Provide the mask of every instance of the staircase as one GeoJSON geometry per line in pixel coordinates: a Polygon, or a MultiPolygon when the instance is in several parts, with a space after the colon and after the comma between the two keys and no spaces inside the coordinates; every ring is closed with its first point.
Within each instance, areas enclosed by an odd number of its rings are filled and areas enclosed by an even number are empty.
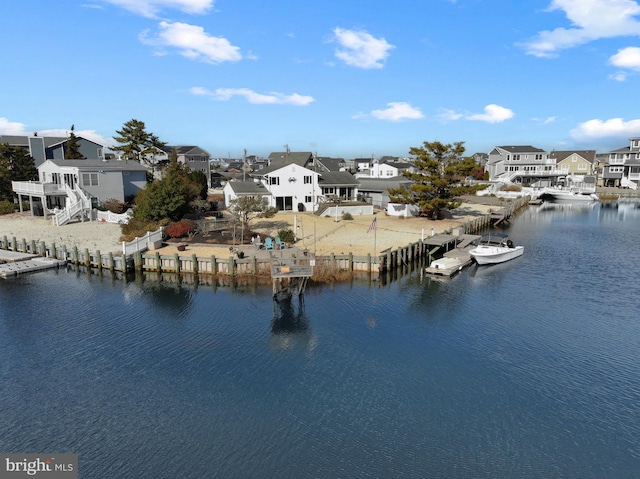
{"type": "Polygon", "coordinates": [[[55,213],[52,219],[53,225],[60,226],[66,224],[76,218],[83,218],[87,215],[90,215],[92,210],[91,201],[88,195],[80,188],[76,186],[73,189],[66,185],[64,187],[67,194],[67,198],[66,205],[64,209],[55,213]]]}
{"type": "Polygon", "coordinates": [[[637,190],[637,183],[628,179],[629,178],[621,178],[621,187],[625,188],[629,188],[633,190],[637,190]]]}

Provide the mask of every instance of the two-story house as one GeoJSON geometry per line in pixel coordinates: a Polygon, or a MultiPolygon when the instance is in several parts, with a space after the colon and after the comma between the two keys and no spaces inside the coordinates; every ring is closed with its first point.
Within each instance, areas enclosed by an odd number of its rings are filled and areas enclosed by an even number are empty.
{"type": "Polygon", "coordinates": [[[544,150],[530,146],[495,146],[489,154],[485,169],[489,174],[489,181],[502,181],[506,183],[519,183],[540,186],[552,186],[556,184],[559,176],[567,175],[557,168],[555,162],[544,150]]]}
{"type": "Polygon", "coordinates": [[[557,169],[561,170],[566,175],[594,175],[596,171],[596,154],[595,150],[577,150],[557,151],[554,150],[549,154],[549,158],[555,161],[557,169]]]}
{"type": "Polygon", "coordinates": [[[608,160],[603,167],[602,176],[603,186],[615,187],[626,187],[636,189],[640,180],[640,137],[635,137],[630,139],[630,145],[626,147],[621,148],[611,151],[608,156],[608,160]]]}
{"type": "Polygon", "coordinates": [[[47,216],[54,213],[69,221],[75,217],[88,216],[92,209],[112,198],[123,203],[133,197],[146,186],[146,168],[135,161],[99,160],[54,160],[46,160],[37,168],[40,181],[34,182],[12,182],[12,187],[19,199],[20,211],[22,211],[22,200],[28,200],[32,214],[47,216]]]}
{"type": "MultiPolygon", "coordinates": [[[[0,143],[12,146],[24,148],[34,160],[36,168],[47,160],[61,160],[65,159],[65,145],[69,138],[63,137],[43,137],[35,135],[30,136],[8,135],[0,135],[0,143]]],[[[76,135],[79,147],[79,152],[87,159],[103,160],[104,156],[104,146],[82,137],[76,135]]]]}
{"type": "Polygon", "coordinates": [[[156,163],[162,161],[166,161],[169,157],[174,149],[177,155],[177,161],[182,164],[188,166],[191,171],[200,171],[206,176],[208,185],[211,186],[211,179],[210,156],[208,152],[198,146],[188,145],[170,146],[168,145],[163,148],[163,153],[156,155],[155,159],[156,163]]]}

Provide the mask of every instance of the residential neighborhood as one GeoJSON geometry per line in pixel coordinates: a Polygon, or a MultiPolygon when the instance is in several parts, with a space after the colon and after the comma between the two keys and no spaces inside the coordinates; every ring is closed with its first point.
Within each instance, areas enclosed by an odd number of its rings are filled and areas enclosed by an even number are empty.
{"type": "MultiPolygon", "coordinates": [[[[42,137],[35,134],[28,136],[0,136],[0,143],[23,149],[33,158],[38,172],[38,181],[15,181],[12,186],[22,212],[23,202],[28,202],[32,214],[48,216],[59,214],[66,209],[73,208],[75,212],[69,218],[80,216],[112,199],[125,203],[133,198],[151,179],[162,178],[164,167],[172,154],[191,171],[199,171],[206,175],[208,188],[221,192],[226,207],[235,199],[242,196],[260,197],[265,206],[284,211],[315,212],[319,214],[336,204],[358,203],[384,209],[389,202],[388,190],[410,185],[405,173],[416,173],[417,169],[411,157],[356,158],[352,159],[320,157],[312,151],[293,152],[288,149],[272,152],[268,157],[246,156],[241,159],[213,159],[206,150],[196,145],[167,145],[145,152],[139,162],[81,136],[75,137],[82,159],[65,159],[65,150],[69,137],[42,137]]],[[[595,150],[545,150],[529,145],[497,145],[487,153],[475,153],[472,157],[484,171],[484,178],[474,178],[495,184],[512,184],[536,187],[562,187],[569,181],[586,181],[598,186],[636,189],[640,178],[640,137],[629,138],[629,145],[598,155],[595,150]]]]}

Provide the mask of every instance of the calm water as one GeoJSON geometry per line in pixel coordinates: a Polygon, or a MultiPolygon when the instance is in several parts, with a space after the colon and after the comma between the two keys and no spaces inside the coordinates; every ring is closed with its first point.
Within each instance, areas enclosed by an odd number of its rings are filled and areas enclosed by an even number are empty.
{"type": "Polygon", "coordinates": [[[78,452],[81,478],[429,478],[637,478],[640,473],[640,339],[638,243],[640,236],[640,210],[629,204],[618,207],[582,207],[528,208],[508,230],[513,240],[525,246],[525,256],[504,265],[468,268],[450,282],[433,281],[413,272],[383,287],[366,282],[307,290],[303,304],[273,305],[270,288],[238,290],[143,281],[132,282],[68,271],[42,272],[0,282],[0,452],[78,452]]]}

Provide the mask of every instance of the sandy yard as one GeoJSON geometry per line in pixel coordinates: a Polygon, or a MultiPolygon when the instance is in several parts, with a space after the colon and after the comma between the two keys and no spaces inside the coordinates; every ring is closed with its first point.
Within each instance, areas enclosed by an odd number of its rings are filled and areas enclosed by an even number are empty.
{"type": "MultiPolygon", "coordinates": [[[[272,219],[254,219],[251,223],[251,229],[260,233],[263,238],[267,235],[274,237],[279,229],[296,229],[298,240],[294,246],[322,255],[352,253],[356,255],[377,254],[389,248],[393,249],[419,241],[423,238],[448,230],[468,220],[487,213],[491,205],[464,203],[459,208],[453,211],[450,219],[434,221],[424,218],[415,217],[401,218],[388,216],[382,211],[374,215],[356,216],[351,220],[336,219],[331,217],[319,217],[311,213],[280,212],[272,219]],[[376,230],[368,231],[375,217],[376,230]]],[[[79,222],[57,227],[41,217],[33,217],[26,214],[0,215],[0,239],[5,236],[9,239],[43,241],[48,245],[54,243],[59,246],[86,248],[93,252],[98,250],[102,253],[122,251],[120,225],[100,222],[79,222]]],[[[185,253],[205,257],[214,256],[225,258],[231,255],[229,245],[189,244],[185,253]]],[[[158,251],[163,255],[174,254],[177,250],[175,245],[168,245],[158,251]]]]}

